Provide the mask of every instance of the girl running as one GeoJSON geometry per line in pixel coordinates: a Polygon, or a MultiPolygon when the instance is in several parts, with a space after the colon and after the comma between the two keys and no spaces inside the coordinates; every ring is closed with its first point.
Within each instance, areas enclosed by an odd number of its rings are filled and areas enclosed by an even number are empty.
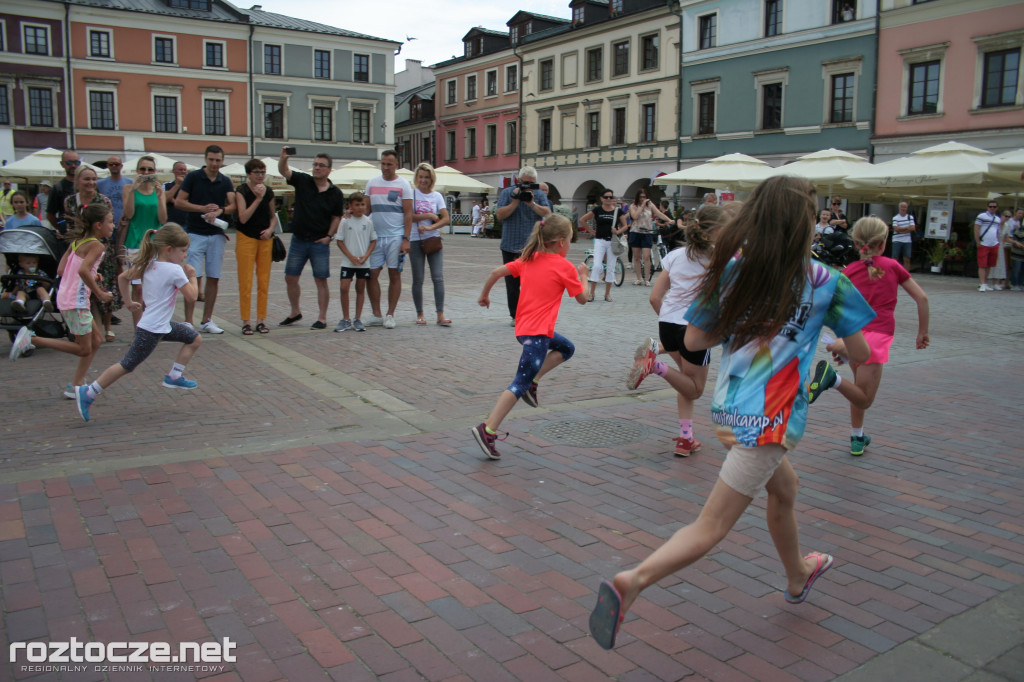
{"type": "Polygon", "coordinates": [[[498,427],[520,397],[530,406],[538,407],[537,381],[553,368],[572,357],[576,349],[570,340],[554,332],[563,290],[583,305],[588,300],[583,286],[590,272],[585,264],[575,267],[566,259],[572,236],[571,221],[555,213],[536,223],[520,258],[495,269],[489,275],[478,300],[479,306],[490,307],[489,291],[499,279],[509,276],[520,278],[522,287],[515,323],[516,339],[523,347],[517,373],[509,387],[502,393],[487,420],[471,430],[486,457],[501,459],[495,445],[498,427]]]}
{"type": "MultiPolygon", "coordinates": [[[[851,363],[854,376],[854,382],[845,381],[826,360],[819,361],[809,388],[809,402],[813,403],[823,391],[833,387],[850,402],[851,422],[851,456],[861,456],[872,439],[863,430],[865,412],[874,401],[893,340],[898,289],[901,285],[916,303],[918,310],[918,331],[915,348],[923,349],[929,346],[929,305],[927,295],[898,261],[883,256],[888,230],[886,224],[878,218],[866,217],[857,221],[853,228],[852,237],[862,259],[845,268],[843,272],[866,299],[878,316],[861,330],[870,348],[870,356],[863,364],[851,363]]],[[[826,347],[840,364],[847,354],[843,341],[836,341],[826,347]]]]}
{"type": "Polygon", "coordinates": [[[709,204],[701,211],[697,220],[688,223],[686,229],[686,247],[672,250],[663,260],[663,270],[652,289],[650,303],[659,316],[659,334],[662,345],[676,363],[677,369],[657,360],[658,343],[651,337],[639,346],[635,354],[635,362],[627,378],[627,388],[632,390],[638,387],[645,377],[652,373],[665,378],[676,391],[680,430],[680,434],[676,439],[674,454],[683,458],[700,450],[702,443],[695,438],[692,424],[694,401],[703,395],[708,375],[710,354],[707,349],[692,351],[684,344],[684,337],[687,327],[686,313],[696,296],[712,255],[715,237],[726,217],[723,208],[709,204]]]}
{"type": "Polygon", "coordinates": [[[113,294],[102,289],[97,279],[97,273],[107,247],[100,239],[109,239],[114,231],[113,213],[108,204],[99,202],[82,206],[75,219],[74,224],[64,237],[72,241],[58,265],[57,271],[61,277],[57,295],[57,305],[71,334],[75,336],[75,342],[64,339],[39,337],[27,327],[20,328],[10,351],[10,360],[14,360],[31,348],[49,348],[77,356],[79,360],[68,391],[84,383],[86,374],[97,351],[104,341],[101,325],[96,324],[91,308],[90,293],[101,302],[113,301],[113,294]]]}
{"type": "Polygon", "coordinates": [[[875,315],[847,278],[820,264],[811,262],[809,254],[814,231],[816,200],[813,186],[804,178],[778,176],[762,182],[718,236],[714,253],[696,299],[687,312],[686,348],[697,351],[724,342],[718,381],[713,398],[712,415],[720,441],[729,448],[719,476],[697,520],[677,532],[637,567],[617,574],[612,581],[603,582],[589,624],[592,635],[602,648],[612,648],[620,621],[643,589],[697,561],[723,539],[762,488],[768,492],[767,526],[788,578],[784,596],[789,603],[803,603],[815,581],[833,565],[833,558],[824,552],[801,556],[794,506],[799,480],[786,455],[803,436],[807,411],[806,381],[818,336],[824,324],[846,340],[846,350],[856,362],[865,360],[870,352],[859,329],[875,315]]]}
{"type": "Polygon", "coordinates": [[[134,279],[142,279],[143,304],[132,300],[128,307],[134,311],[144,307],[132,344],[120,362],[107,368],[96,381],[87,386],[78,386],[75,390],[77,407],[84,421],[90,420],[89,410],[96,397],[117,380],[131,372],[151,354],[160,341],[175,341],[185,344],[181,349],[169,373],[163,379],[163,387],[192,390],[198,383],[183,377],[185,367],[200,346],[202,338],[196,331],[185,324],[171,321],[177,293],[181,292],[186,301],[194,303],[198,293],[194,267],[182,264],[188,252],[189,236],[178,224],[169,223],[157,230],[148,230],[142,238],[139,250],[130,268],[119,275],[118,282],[122,294],[127,294],[130,282],[134,279]]]}

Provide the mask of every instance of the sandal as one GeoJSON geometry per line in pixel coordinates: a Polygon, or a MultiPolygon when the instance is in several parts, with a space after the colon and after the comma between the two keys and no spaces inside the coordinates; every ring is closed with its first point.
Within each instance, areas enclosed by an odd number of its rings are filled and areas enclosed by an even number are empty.
{"type": "Polygon", "coordinates": [[[427,322],[425,318],[418,318],[415,323],[416,325],[420,326],[424,326],[428,323],[427,322]]]}
{"type": "Polygon", "coordinates": [[[610,296],[606,296],[605,298],[604,296],[604,301],[608,302],[612,302],[613,300],[610,296]]]}
{"type": "Polygon", "coordinates": [[[436,323],[438,326],[449,327],[451,326],[452,322],[450,319],[444,318],[443,319],[439,319],[436,323]]]}
{"type": "Polygon", "coordinates": [[[255,329],[258,333],[263,334],[269,334],[270,330],[264,323],[258,323],[255,329]]]}
{"type": "Polygon", "coordinates": [[[249,336],[253,335],[253,328],[248,324],[246,324],[242,326],[242,330],[241,330],[243,335],[249,336]]]}
{"type": "Polygon", "coordinates": [[[114,341],[116,337],[114,332],[112,331],[107,331],[105,334],[105,341],[110,342],[114,341]]]}

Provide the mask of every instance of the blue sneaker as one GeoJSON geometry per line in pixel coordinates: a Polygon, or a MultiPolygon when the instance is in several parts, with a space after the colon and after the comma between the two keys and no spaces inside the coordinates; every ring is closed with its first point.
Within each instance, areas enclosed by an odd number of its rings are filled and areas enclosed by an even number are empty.
{"type": "Polygon", "coordinates": [[[176,379],[172,379],[166,374],[163,380],[163,386],[167,388],[175,388],[189,390],[195,389],[199,385],[195,381],[186,379],[183,375],[176,379]]]}
{"type": "Polygon", "coordinates": [[[79,386],[74,387],[76,404],[78,410],[84,421],[88,422],[90,418],[89,410],[91,405],[94,401],[94,399],[88,397],[88,386],[79,386]]]}

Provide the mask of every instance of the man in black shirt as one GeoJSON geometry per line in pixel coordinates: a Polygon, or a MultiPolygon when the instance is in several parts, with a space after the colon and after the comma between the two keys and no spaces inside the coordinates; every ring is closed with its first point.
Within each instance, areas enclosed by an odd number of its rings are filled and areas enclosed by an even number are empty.
{"type": "Polygon", "coordinates": [[[299,278],[307,261],[311,265],[316,286],[319,311],[318,319],[311,327],[318,330],[325,329],[329,302],[328,278],[330,274],[330,244],[339,227],[344,208],[344,198],[342,192],[329,179],[332,162],[331,157],[325,153],[317,154],[314,159],[312,175],[297,171],[293,172],[288,164],[287,147],[283,147],[279,160],[278,170],[295,189],[294,206],[294,217],[290,222],[292,234],[285,270],[286,289],[291,309],[289,315],[281,324],[287,326],[301,320],[299,278]]]}
{"type": "Polygon", "coordinates": [[[50,224],[62,235],[67,232],[67,226],[64,219],[64,202],[66,197],[74,194],[74,179],[76,171],[81,164],[78,154],[72,150],[67,150],[61,154],[61,165],[65,172],[65,177],[56,183],[49,194],[46,210],[46,217],[50,224]]]}

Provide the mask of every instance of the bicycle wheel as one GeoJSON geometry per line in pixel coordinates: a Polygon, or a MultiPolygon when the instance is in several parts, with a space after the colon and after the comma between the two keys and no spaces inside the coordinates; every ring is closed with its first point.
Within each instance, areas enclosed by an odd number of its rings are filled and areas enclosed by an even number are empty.
{"type": "Polygon", "coordinates": [[[594,259],[592,253],[585,258],[584,262],[589,270],[593,270],[593,261],[594,259]]]}
{"type": "Polygon", "coordinates": [[[615,268],[615,282],[616,286],[621,287],[623,283],[625,275],[625,268],[623,264],[621,259],[617,258],[615,268]]]}

